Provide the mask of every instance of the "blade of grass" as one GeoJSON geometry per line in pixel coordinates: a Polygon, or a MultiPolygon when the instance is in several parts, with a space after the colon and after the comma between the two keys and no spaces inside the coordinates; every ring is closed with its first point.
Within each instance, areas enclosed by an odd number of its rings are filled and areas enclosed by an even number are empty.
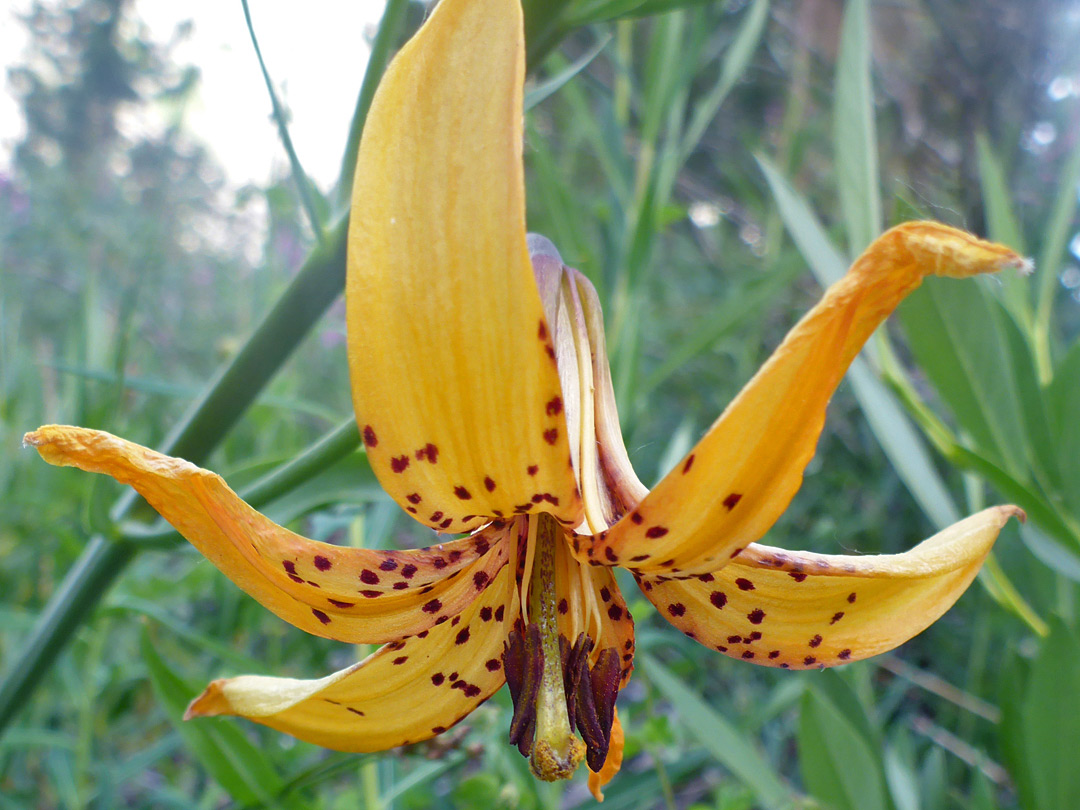
{"type": "Polygon", "coordinates": [[[753,790],[762,807],[769,808],[786,808],[792,804],[792,793],[783,783],[781,778],[743,733],[716,712],[654,657],[646,654],[640,656],[642,673],[674,707],[688,730],[720,763],[753,790]]]}
{"type": "Polygon", "coordinates": [[[289,160],[291,172],[315,238],[322,244],[325,237],[322,217],[319,212],[315,197],[317,191],[303,168],[295,149],[288,130],[287,117],[278,97],[264,60],[253,25],[248,0],[241,0],[247,28],[271,102],[273,116],[284,148],[289,160]]]}
{"type": "Polygon", "coordinates": [[[861,253],[880,232],[882,219],[872,91],[869,14],[867,0],[849,0],[845,5],[836,69],[833,128],[834,158],[838,190],[846,224],[849,253],[854,256],[861,253]]]}
{"type": "MultiPolygon", "coordinates": [[[[1015,215],[1004,169],[984,131],[976,135],[976,144],[980,185],[989,239],[1008,245],[1022,255],[1027,253],[1020,224],[1015,215]]],[[[1001,299],[1023,326],[1025,333],[1030,334],[1032,326],[1031,295],[1030,287],[1017,273],[1002,274],[1001,299]]]]}
{"type": "Polygon", "coordinates": [[[388,0],[369,54],[364,76],[355,106],[345,151],[343,156],[337,184],[336,199],[338,207],[343,210],[348,206],[351,198],[354,171],[362,130],[377,86],[393,52],[401,40],[410,0],[388,0]]]}
{"type": "Polygon", "coordinates": [[[1053,312],[1053,302],[1057,287],[1056,281],[1061,267],[1078,202],[1077,189],[1080,184],[1080,139],[1078,139],[1060,172],[1058,191],[1042,241],[1036,268],[1038,288],[1034,325],[1034,345],[1040,380],[1043,384],[1048,383],[1053,375],[1050,341],[1050,324],[1053,312]]]}

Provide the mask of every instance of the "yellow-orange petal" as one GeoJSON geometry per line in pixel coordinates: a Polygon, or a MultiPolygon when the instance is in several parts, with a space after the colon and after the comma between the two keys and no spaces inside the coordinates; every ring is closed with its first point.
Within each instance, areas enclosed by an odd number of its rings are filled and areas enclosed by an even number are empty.
{"type": "Polygon", "coordinates": [[[588,788],[598,803],[604,801],[603,787],[611,781],[621,768],[625,744],[624,732],[616,708],[614,717],[608,753],[600,772],[590,771],[588,781],[588,788]]]}
{"type": "Polygon", "coordinates": [[[801,484],[804,467],[812,457],[824,421],[826,405],[847,368],[871,333],[928,274],[960,278],[1027,264],[1011,250],[938,223],[912,222],[893,228],[873,243],[842,279],[828,288],[820,302],[801,320],[690,453],[625,517],[601,538],[583,546],[580,553],[605,562],[612,561],[643,573],[699,573],[719,568],[736,551],[763,536],[787,506],[801,484]]]}
{"type": "Polygon", "coordinates": [[[517,599],[509,568],[504,568],[491,586],[454,622],[446,622],[418,636],[385,645],[364,661],[318,680],[246,676],[213,681],[190,705],[184,719],[203,716],[239,715],[318,745],[342,751],[371,752],[425,740],[456,724],[500,688],[504,680],[501,656],[508,629],[517,613],[517,599]]]}
{"type": "Polygon", "coordinates": [[[482,524],[487,516],[501,517],[543,509],[571,526],[580,522],[581,507],[571,467],[562,395],[548,328],[531,267],[526,242],[522,149],[523,27],[518,0],[444,0],[388,68],[371,106],[359,152],[349,230],[347,288],[348,348],[354,404],[371,463],[385,489],[418,520],[438,530],[460,532],[482,524]]]}
{"type": "Polygon", "coordinates": [[[949,527],[902,554],[858,557],[789,551],[753,544],[721,570],[683,581],[651,576],[640,577],[639,584],[664,618],[699,643],[730,656],[762,665],[796,669],[822,668],[855,661],[890,650],[923,631],[947,611],[971,583],[1005,523],[1013,516],[1023,519],[1023,512],[1014,506],[998,506],[984,510],[949,527]]]}
{"type": "Polygon", "coordinates": [[[493,528],[470,537],[416,551],[376,551],[341,547],[306,539],[272,522],[239,498],[217,474],[100,431],[52,425],[27,434],[24,439],[50,463],[108,475],[132,487],[208,559],[254,599],[296,627],[319,636],[355,643],[380,643],[420,632],[468,607],[507,563],[509,544],[502,541],[503,530],[493,528]]]}

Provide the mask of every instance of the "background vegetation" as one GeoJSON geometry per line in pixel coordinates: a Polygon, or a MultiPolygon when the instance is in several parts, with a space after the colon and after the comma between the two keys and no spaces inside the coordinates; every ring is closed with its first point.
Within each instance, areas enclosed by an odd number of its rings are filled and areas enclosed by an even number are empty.
{"type": "MultiPolygon", "coordinates": [[[[526,151],[530,228],[554,238],[566,259],[592,277],[605,301],[615,378],[630,455],[646,480],[654,480],[690,446],[826,284],[889,222],[926,215],[1005,241],[1038,258],[1037,275],[956,286],[926,284],[872,344],[834,399],[821,445],[796,502],[766,540],[775,545],[824,551],[898,552],[983,503],[1016,502],[1033,518],[1024,529],[1007,528],[983,577],[944,619],[896,653],[829,672],[777,673],[715,655],[675,633],[640,597],[630,604],[639,627],[639,668],[620,702],[629,756],[606,801],[615,808],[829,807],[838,810],[1080,807],[1080,638],[1076,630],[1080,546],[1080,304],[1076,205],[1080,166],[1080,56],[1075,47],[1080,10],[1065,0],[728,2],[688,3],[675,0],[527,0],[531,77],[526,151]]],[[[0,807],[570,808],[592,803],[582,783],[539,785],[505,740],[509,699],[501,693],[447,736],[377,757],[331,753],[246,723],[178,721],[186,702],[213,676],[248,672],[317,677],[364,653],[297,632],[261,609],[110,481],[47,466],[18,446],[23,432],[51,420],[99,427],[209,465],[272,515],[321,540],[375,546],[414,546],[423,537],[374,484],[350,424],[340,291],[346,187],[317,189],[292,153],[293,175],[227,196],[221,171],[182,126],[135,140],[117,125],[125,111],[197,93],[198,65],[175,65],[167,48],[149,41],[126,0],[36,4],[27,19],[35,57],[9,76],[28,128],[0,184],[0,807]],[[254,221],[249,201],[265,202],[267,222],[254,221]]],[[[358,106],[352,144],[384,60],[422,19],[421,6],[390,0],[358,106]]]]}

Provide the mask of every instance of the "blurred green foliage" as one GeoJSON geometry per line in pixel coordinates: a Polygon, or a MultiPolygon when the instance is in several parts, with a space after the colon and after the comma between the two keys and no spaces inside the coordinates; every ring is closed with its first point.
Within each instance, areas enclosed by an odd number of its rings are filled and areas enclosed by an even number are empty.
{"type": "MultiPolygon", "coordinates": [[[[1075,12],[1062,2],[915,3],[628,0],[525,2],[534,102],[525,126],[530,228],[552,237],[568,262],[591,276],[604,300],[615,379],[629,452],[648,483],[681,457],[829,280],[887,223],[919,213],[968,227],[1035,254],[1038,275],[954,288],[927,284],[868,352],[832,402],[826,431],[800,493],[768,542],[823,551],[899,552],[960,512],[1008,499],[1029,510],[1030,524],[1004,533],[987,576],[943,620],[893,655],[823,673],[780,673],[730,661],[677,636],[643,598],[632,600],[642,655],[619,709],[627,731],[627,766],[606,793],[612,808],[1065,808],[1080,804],[1072,758],[1079,732],[1076,602],[1080,568],[1080,272],[1067,248],[1075,233],[1080,144],[1075,12]]],[[[17,448],[22,432],[50,420],[86,424],[203,459],[270,514],[321,540],[376,546],[411,546],[424,541],[376,486],[351,429],[339,302],[341,225],[356,140],[381,63],[423,17],[412,3],[392,2],[378,36],[338,189],[316,189],[289,148],[293,176],[231,195],[218,169],[184,129],[182,108],[199,86],[197,67],[173,65],[168,48],[151,43],[125,0],[35,4],[27,19],[35,58],[10,76],[29,128],[0,184],[0,626],[0,695],[10,698],[0,736],[0,807],[462,807],[550,808],[591,804],[583,784],[539,785],[505,742],[509,701],[502,693],[441,739],[376,757],[330,753],[256,726],[221,720],[179,723],[184,704],[213,676],[253,672],[309,677],[341,667],[364,652],[301,635],[261,609],[109,481],[48,467],[17,448]],[[123,110],[166,101],[180,112],[161,135],[132,137],[117,125],[123,110]],[[17,693],[9,688],[39,641],[39,668],[17,693]],[[93,597],[64,608],[64,575],[93,597]]]]}

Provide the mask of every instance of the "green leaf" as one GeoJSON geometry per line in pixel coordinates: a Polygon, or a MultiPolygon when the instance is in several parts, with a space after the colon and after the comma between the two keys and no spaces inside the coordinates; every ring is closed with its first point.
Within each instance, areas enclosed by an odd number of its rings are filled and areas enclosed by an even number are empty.
{"type": "Polygon", "coordinates": [[[755,158],[764,175],[785,226],[803,258],[808,264],[822,286],[832,284],[843,276],[848,266],[848,262],[840,251],[836,249],[829,237],[803,196],[791,186],[772,162],[762,154],[756,154],[755,158]]]}
{"type": "Polygon", "coordinates": [[[524,102],[524,110],[528,111],[539,104],[559,90],[589,65],[610,41],[612,36],[608,35],[599,39],[594,46],[573,63],[567,66],[551,77],[533,86],[525,93],[524,102]]]}
{"type": "MultiPolygon", "coordinates": [[[[896,470],[923,510],[939,528],[959,520],[959,512],[931,460],[924,441],[904,414],[895,397],[860,358],[855,359],[848,374],[861,407],[882,447],[896,470]]],[[[765,157],[758,155],[756,159],[764,174],[786,228],[820,284],[824,287],[840,279],[846,271],[847,262],[834,245],[804,199],[765,157]]],[[[864,347],[864,353],[871,356],[875,354],[873,343],[864,347]]]]}
{"type": "Polygon", "coordinates": [[[1080,770],[1077,766],[1076,754],[1080,749],[1080,660],[1080,642],[1075,633],[1059,621],[1053,621],[1051,630],[1032,666],[1022,705],[1019,725],[1023,741],[1023,753],[1030,771],[1035,805],[1026,809],[1074,807],[1080,792],[1080,770]]]}
{"type": "Polygon", "coordinates": [[[1080,338],[1071,347],[1055,370],[1053,378],[1046,390],[1046,402],[1051,428],[1050,433],[1056,440],[1061,466],[1062,490],[1073,516],[1080,516],[1080,338]]]}
{"type": "Polygon", "coordinates": [[[721,62],[719,76],[714,86],[695,104],[690,122],[686,129],[681,148],[682,160],[686,159],[699,142],[728,94],[743,75],[759,45],[769,15],[769,0],[753,0],[721,62]]]}
{"type": "Polygon", "coordinates": [[[673,706],[687,729],[720,763],[755,792],[761,805],[767,808],[786,808],[791,803],[791,793],[784,785],[781,778],[745,735],[714,710],[656,659],[647,654],[639,656],[642,671],[673,706]]]}
{"type": "MultiPolygon", "coordinates": [[[[991,240],[1008,245],[1022,255],[1026,254],[1022,231],[1013,209],[1005,173],[985,133],[981,132],[976,135],[978,166],[982,197],[988,231],[987,235],[991,240]]],[[[1032,324],[1031,287],[1018,272],[1001,273],[1000,298],[1023,326],[1028,333],[1032,324]]]]}
{"type": "Polygon", "coordinates": [[[867,0],[847,0],[842,24],[836,70],[833,122],[833,154],[839,194],[847,230],[850,255],[859,255],[880,233],[882,219],[871,76],[870,26],[867,0]]]}
{"type": "Polygon", "coordinates": [[[988,298],[981,285],[931,277],[900,306],[900,314],[910,346],[919,364],[980,453],[989,458],[1015,478],[1027,479],[1027,454],[1023,441],[1024,432],[1016,378],[1008,360],[1010,353],[1001,318],[1007,317],[998,303],[988,298]]]}
{"type": "Polygon", "coordinates": [[[161,658],[152,640],[148,629],[144,629],[140,643],[141,654],[149,672],[155,694],[171,722],[184,740],[192,754],[231,797],[240,803],[299,808],[303,806],[295,799],[284,803],[279,797],[283,783],[275,767],[263,754],[231,721],[215,719],[184,722],[182,718],[188,703],[199,691],[184,682],[161,658]]]}
{"type": "Polygon", "coordinates": [[[883,775],[878,760],[872,753],[871,741],[865,738],[839,709],[811,689],[805,694],[802,704],[798,736],[799,764],[804,783],[811,794],[825,803],[833,810],[887,810],[888,806],[884,790],[883,775]]]}

